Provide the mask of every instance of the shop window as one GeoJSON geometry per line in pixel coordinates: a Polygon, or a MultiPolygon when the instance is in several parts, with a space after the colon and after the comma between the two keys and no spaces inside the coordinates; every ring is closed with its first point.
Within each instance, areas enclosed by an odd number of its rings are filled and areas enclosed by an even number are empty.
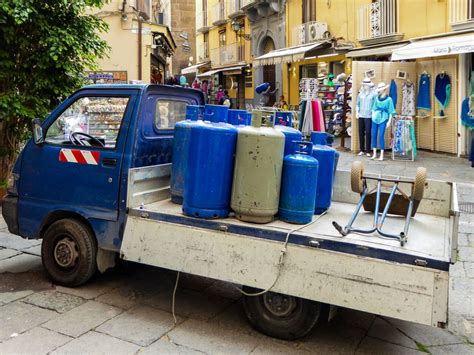
{"type": "Polygon", "coordinates": [[[180,121],[185,119],[186,106],[189,104],[185,101],[171,100],[158,100],[156,104],[155,115],[155,128],[159,130],[166,129],[173,129],[176,123],[180,121]]]}
{"type": "Polygon", "coordinates": [[[307,65],[302,67],[302,77],[305,78],[316,78],[317,76],[317,66],[315,65],[307,65]]]}
{"type": "Polygon", "coordinates": [[[127,106],[129,99],[128,97],[81,97],[69,106],[47,129],[45,141],[52,144],[75,145],[89,146],[110,148],[111,149],[115,148],[120,128],[127,106]]]}
{"type": "Polygon", "coordinates": [[[316,0],[306,0],[308,1],[303,1],[303,23],[312,22],[312,21],[316,21],[316,0]]]}

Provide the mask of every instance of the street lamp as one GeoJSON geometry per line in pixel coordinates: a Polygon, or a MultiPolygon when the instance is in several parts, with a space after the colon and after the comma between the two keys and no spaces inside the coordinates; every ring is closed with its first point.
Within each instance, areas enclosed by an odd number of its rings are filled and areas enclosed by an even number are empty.
{"type": "Polygon", "coordinates": [[[232,31],[235,32],[236,36],[237,36],[244,39],[249,41],[251,40],[251,36],[249,34],[245,34],[244,32],[244,28],[243,24],[238,21],[234,20],[233,20],[231,24],[232,31]]]}

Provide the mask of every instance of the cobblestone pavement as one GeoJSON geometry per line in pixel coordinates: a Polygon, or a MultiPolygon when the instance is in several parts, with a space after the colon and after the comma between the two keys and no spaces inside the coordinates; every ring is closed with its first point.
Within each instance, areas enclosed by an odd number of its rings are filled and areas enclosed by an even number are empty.
{"type": "MultiPolygon", "coordinates": [[[[305,353],[408,354],[422,352],[437,354],[474,354],[474,214],[461,214],[458,262],[453,266],[449,300],[450,306],[449,330],[443,330],[341,308],[334,320],[317,328],[305,339],[293,343],[272,339],[253,330],[244,318],[240,303],[240,294],[228,284],[182,274],[176,298],[177,323],[175,324],[171,311],[171,299],[175,278],[175,272],[134,264],[124,264],[113,271],[96,277],[85,286],[73,289],[53,285],[46,277],[41,266],[39,241],[27,241],[7,233],[5,224],[0,218],[0,354],[19,353],[47,354],[96,353],[132,354],[137,353],[305,353]]],[[[451,173],[457,181],[474,181],[471,172],[451,167],[434,171],[428,166],[430,178],[449,178],[451,173]]],[[[461,202],[474,202],[474,186],[461,183],[458,191],[461,202]]],[[[369,162],[366,166],[368,171],[389,173],[397,167],[387,167],[379,162],[369,162]]],[[[341,167],[349,167],[354,157],[344,152],[341,157],[341,167]]],[[[418,165],[403,162],[409,177],[418,165]]]]}

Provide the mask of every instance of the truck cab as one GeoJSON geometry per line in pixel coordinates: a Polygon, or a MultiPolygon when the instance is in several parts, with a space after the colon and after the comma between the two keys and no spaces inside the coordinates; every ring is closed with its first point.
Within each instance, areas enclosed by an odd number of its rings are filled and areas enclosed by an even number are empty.
{"type": "Polygon", "coordinates": [[[95,269],[93,263],[81,271],[82,256],[90,250],[92,257],[120,250],[124,227],[126,210],[127,176],[129,168],[171,163],[174,124],[185,118],[185,109],[188,104],[202,105],[205,99],[200,91],[164,85],[95,85],[85,87],[74,93],[61,104],[41,123],[36,120],[35,138],[29,140],[15,163],[13,170],[13,181],[4,200],[2,213],[11,233],[30,239],[43,238],[43,261],[48,272],[57,275],[57,280],[65,284],[81,284],[95,269]],[[78,237],[82,232],[91,236],[86,244],[78,237]]]}

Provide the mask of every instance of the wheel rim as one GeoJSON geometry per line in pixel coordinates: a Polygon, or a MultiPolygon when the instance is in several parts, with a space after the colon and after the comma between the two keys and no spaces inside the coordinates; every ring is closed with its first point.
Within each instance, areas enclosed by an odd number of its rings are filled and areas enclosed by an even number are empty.
{"type": "Polygon", "coordinates": [[[286,317],[293,313],[297,306],[297,303],[295,297],[285,295],[276,293],[269,292],[264,295],[263,302],[266,309],[273,315],[277,317],[286,317]]]}
{"type": "Polygon", "coordinates": [[[77,243],[71,238],[66,236],[58,241],[54,249],[54,258],[56,262],[60,267],[65,268],[70,268],[75,266],[79,255],[77,243]]]}

